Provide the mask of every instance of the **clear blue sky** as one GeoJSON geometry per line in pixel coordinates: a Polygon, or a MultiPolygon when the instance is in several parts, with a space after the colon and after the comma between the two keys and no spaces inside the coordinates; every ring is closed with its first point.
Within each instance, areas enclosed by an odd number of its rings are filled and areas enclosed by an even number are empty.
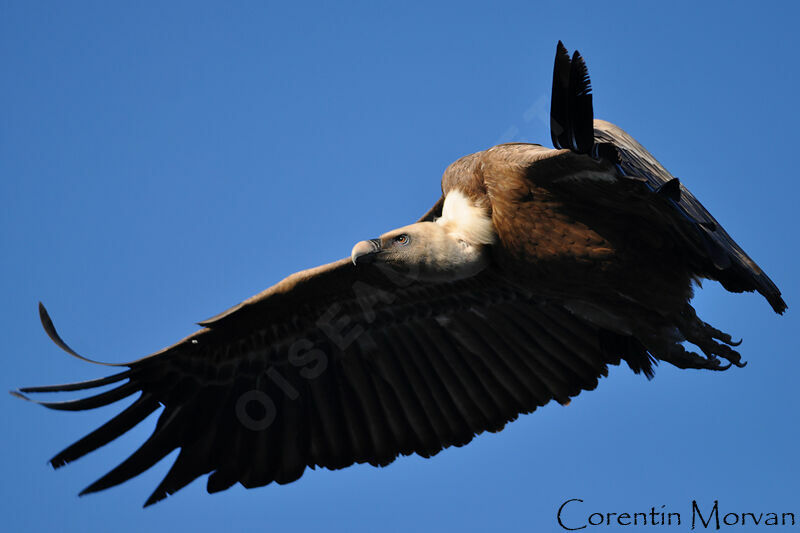
{"type": "Polygon", "coordinates": [[[584,53],[593,79],[596,115],[629,130],[689,187],[781,288],[791,309],[780,318],[756,295],[728,295],[710,281],[694,301],[702,318],[742,338],[747,367],[720,374],[660,367],[651,383],[621,367],[567,407],[551,405],[463,448],[447,450],[432,460],[402,458],[384,470],[362,465],[337,472],[311,471],[295,484],[206,495],[204,477],[153,509],[140,506],[167,470],[169,460],[117,489],[79,499],[76,493],[117,463],[151,432],[153,418],[114,444],[54,473],[45,460],[120,410],[120,405],[84,414],[51,412],[8,396],[0,402],[4,438],[0,442],[0,514],[6,530],[225,531],[417,531],[467,530],[556,531],[556,507],[571,497],[587,501],[582,511],[636,512],[663,505],[687,516],[693,498],[737,511],[795,511],[800,518],[798,434],[798,334],[797,169],[798,8],[792,3],[659,4],[547,3],[351,4],[342,7],[269,5],[264,2],[152,2],[133,7],[105,2],[0,2],[0,7],[0,181],[1,317],[2,388],[89,379],[105,370],[71,359],[50,343],[40,328],[35,303],[45,301],[66,340],[90,356],[120,363],[156,350],[195,330],[193,325],[297,270],[348,255],[353,243],[414,220],[437,200],[441,173],[453,159],[507,140],[550,143],[546,117],[555,44],[559,39],[584,53]]]}

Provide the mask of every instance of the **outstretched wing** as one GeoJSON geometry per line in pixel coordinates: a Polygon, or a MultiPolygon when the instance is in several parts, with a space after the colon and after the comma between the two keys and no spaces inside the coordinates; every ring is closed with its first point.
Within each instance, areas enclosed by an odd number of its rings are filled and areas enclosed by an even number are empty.
{"type": "MultiPolygon", "coordinates": [[[[695,274],[720,281],[726,289],[736,292],[757,291],[765,297],[776,312],[781,313],[787,308],[777,287],[683,184],[673,176],[643,147],[623,130],[608,122],[593,119],[590,80],[584,63],[578,51],[570,58],[563,44],[559,41],[555,61],[551,110],[551,133],[554,146],[571,151],[551,154],[558,161],[551,163],[552,172],[545,171],[539,176],[553,180],[563,177],[565,167],[574,174],[582,171],[601,172],[605,169],[616,168],[615,207],[620,210],[639,211],[644,207],[650,211],[650,218],[661,218],[668,227],[662,228],[669,234],[675,235],[690,258],[695,274]],[[586,130],[594,132],[590,141],[586,134],[586,130]]],[[[584,187],[585,181],[571,192],[593,194],[592,187],[584,187]]],[[[569,180],[561,179],[561,187],[569,186],[569,180]]]]}
{"type": "MultiPolygon", "coordinates": [[[[109,488],[140,474],[175,449],[181,450],[165,478],[145,503],[153,504],[208,472],[208,492],[222,491],[238,482],[249,488],[274,482],[287,483],[299,478],[307,467],[341,468],[356,463],[387,465],[400,454],[434,455],[447,446],[461,446],[483,431],[497,431],[521,413],[528,413],[554,399],[563,404],[582,390],[593,389],[610,364],[622,358],[646,361],[635,369],[651,372],[645,349],[633,339],[605,331],[582,320],[556,304],[538,299],[489,270],[471,279],[441,284],[409,283],[395,272],[370,265],[355,267],[347,259],[296,274],[259,295],[201,324],[205,328],[167,349],[128,364],[126,370],[106,378],[81,383],[21,389],[18,394],[82,390],[123,382],[111,390],[73,401],[39,403],[55,410],[93,409],[131,396],[136,399],[116,416],[51,459],[54,468],[69,463],[115,439],[164,406],[152,435],[129,457],[82,492],[89,493],[109,488]]],[[[42,323],[58,345],[76,355],[60,338],[43,307],[42,323]]]]}

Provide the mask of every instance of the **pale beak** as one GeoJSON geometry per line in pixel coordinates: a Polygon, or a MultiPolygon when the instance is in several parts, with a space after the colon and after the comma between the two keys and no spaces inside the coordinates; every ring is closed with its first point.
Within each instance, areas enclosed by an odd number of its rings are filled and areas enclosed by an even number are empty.
{"type": "Polygon", "coordinates": [[[363,263],[368,263],[374,261],[376,254],[381,251],[381,244],[379,239],[372,239],[358,242],[353,248],[351,254],[351,259],[354,265],[357,265],[363,263]]]}

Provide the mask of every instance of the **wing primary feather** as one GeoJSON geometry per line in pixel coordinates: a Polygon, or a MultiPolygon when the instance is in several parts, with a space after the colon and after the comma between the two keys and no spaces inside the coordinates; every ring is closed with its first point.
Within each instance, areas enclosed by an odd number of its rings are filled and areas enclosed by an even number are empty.
{"type": "Polygon", "coordinates": [[[138,383],[128,382],[118,387],[90,397],[67,401],[59,402],[43,402],[30,399],[21,394],[17,393],[16,396],[38,404],[51,409],[58,410],[75,411],[92,409],[110,404],[125,398],[140,390],[138,383]]]}
{"type": "Polygon", "coordinates": [[[131,376],[132,370],[131,369],[102,378],[78,382],[62,384],[42,386],[26,387],[20,388],[18,392],[25,393],[65,392],[68,391],[73,391],[99,387],[120,381],[131,376]]]}
{"type": "Polygon", "coordinates": [[[93,360],[81,355],[76,352],[68,345],[63,340],[58,333],[44,305],[39,301],[39,314],[42,325],[49,338],[58,346],[67,353],[77,358],[90,363],[106,366],[126,366],[123,364],[118,364],[102,362],[93,360]]]}
{"type": "Polygon", "coordinates": [[[566,149],[570,148],[569,137],[570,124],[569,105],[569,82],[571,66],[571,62],[569,54],[561,41],[558,41],[554,64],[550,117],[551,139],[554,147],[558,149],[566,149]]]}
{"type": "Polygon", "coordinates": [[[189,451],[185,449],[181,449],[178,456],[168,472],[166,476],[144,503],[143,507],[148,507],[164,499],[168,496],[176,492],[190,483],[200,475],[195,469],[196,459],[192,457],[194,448],[189,451]]]}
{"type": "Polygon", "coordinates": [[[80,492],[80,496],[99,491],[118,485],[142,473],[164,457],[176,447],[176,443],[183,427],[181,416],[181,406],[169,411],[164,410],[154,432],[137,450],[115,468],[80,492]]]}
{"type": "Polygon", "coordinates": [[[144,508],[160,501],[184,487],[201,475],[211,471],[209,459],[214,441],[216,427],[213,422],[217,418],[220,407],[215,391],[211,389],[206,391],[199,407],[193,414],[191,423],[187,423],[187,429],[181,436],[181,451],[165,477],[145,502],[144,508]]]}
{"type": "Polygon", "coordinates": [[[61,467],[101,447],[122,435],[141,422],[159,407],[159,403],[154,398],[152,394],[145,393],[135,400],[131,405],[101,426],[55,455],[49,462],[56,469],[61,467]]]}
{"type": "Polygon", "coordinates": [[[593,108],[590,79],[586,65],[579,52],[575,51],[572,58],[569,79],[569,109],[571,142],[569,147],[574,151],[583,154],[591,154],[594,143],[593,108]]]}

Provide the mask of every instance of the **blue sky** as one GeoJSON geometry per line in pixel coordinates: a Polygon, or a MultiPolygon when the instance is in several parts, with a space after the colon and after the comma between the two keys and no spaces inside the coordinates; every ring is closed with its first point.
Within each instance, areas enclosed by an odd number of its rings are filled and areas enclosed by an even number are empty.
{"type": "Polygon", "coordinates": [[[76,493],[136,448],[152,428],[153,418],[118,441],[55,473],[45,463],[48,458],[120,410],[118,406],[81,414],[52,412],[8,397],[0,403],[3,425],[0,512],[9,531],[63,530],[173,531],[179,526],[196,531],[420,531],[463,530],[556,531],[556,508],[570,497],[586,500],[571,518],[579,520],[590,512],[635,512],[661,506],[689,517],[692,500],[737,512],[800,511],[797,442],[798,327],[797,168],[798,8],[789,2],[649,5],[584,3],[402,4],[283,5],[259,2],[207,3],[8,2],[0,2],[1,101],[0,142],[0,243],[2,388],[88,379],[105,371],[63,355],[46,337],[39,326],[35,303],[45,301],[67,342],[96,359],[123,362],[157,350],[194,330],[193,324],[259,291],[292,272],[348,255],[353,243],[414,220],[437,200],[443,168],[460,156],[512,139],[550,144],[546,119],[555,43],[582,50],[592,75],[596,116],[613,121],[643,142],[689,188],[779,285],[791,309],[779,318],[759,296],[728,294],[710,281],[694,301],[701,318],[744,339],[741,350],[750,365],[721,374],[660,367],[651,383],[621,367],[567,407],[551,405],[463,448],[446,450],[432,460],[404,457],[385,469],[360,466],[337,472],[311,471],[295,484],[207,496],[203,478],[153,509],[140,506],[167,469],[169,460],[117,489],[79,499],[76,493]]]}

